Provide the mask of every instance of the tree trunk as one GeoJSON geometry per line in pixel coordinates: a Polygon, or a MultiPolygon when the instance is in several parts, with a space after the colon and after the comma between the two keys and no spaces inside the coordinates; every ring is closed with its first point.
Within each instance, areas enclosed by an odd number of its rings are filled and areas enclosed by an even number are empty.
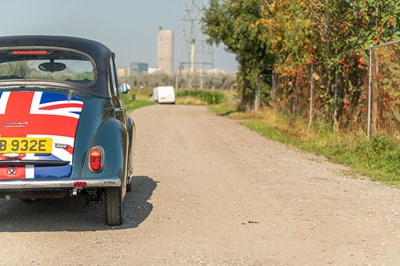
{"type": "Polygon", "coordinates": [[[249,80],[245,79],[243,83],[243,86],[241,95],[241,99],[240,103],[237,110],[243,112],[247,110],[249,106],[252,102],[251,91],[251,86],[249,80]]]}

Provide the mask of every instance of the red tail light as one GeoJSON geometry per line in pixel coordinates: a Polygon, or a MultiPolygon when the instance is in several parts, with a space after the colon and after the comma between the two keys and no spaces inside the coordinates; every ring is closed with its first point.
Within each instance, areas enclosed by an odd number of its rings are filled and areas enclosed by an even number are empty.
{"type": "Polygon", "coordinates": [[[94,172],[98,172],[102,170],[103,166],[104,158],[104,153],[102,148],[100,147],[95,147],[90,150],[89,159],[89,164],[90,170],[94,172]]]}
{"type": "Polygon", "coordinates": [[[47,50],[16,50],[12,51],[12,54],[15,55],[42,55],[49,54],[49,51],[47,50]]]}

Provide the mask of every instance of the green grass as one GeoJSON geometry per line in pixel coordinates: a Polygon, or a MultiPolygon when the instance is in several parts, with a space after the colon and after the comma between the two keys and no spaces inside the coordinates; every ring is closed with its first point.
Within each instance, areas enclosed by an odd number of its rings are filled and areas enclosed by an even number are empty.
{"type": "Polygon", "coordinates": [[[294,145],[296,144],[296,139],[291,138],[288,134],[286,134],[278,129],[277,127],[271,124],[269,124],[262,120],[258,119],[251,118],[248,120],[243,121],[240,123],[268,138],[271,139],[287,144],[294,145]]]}
{"type": "MultiPolygon", "coordinates": [[[[208,105],[211,110],[219,115],[239,120],[242,124],[266,137],[286,144],[293,147],[309,152],[322,155],[334,162],[349,166],[354,173],[370,177],[372,180],[386,184],[400,187],[400,142],[384,135],[378,135],[372,140],[368,140],[363,132],[348,133],[333,133],[332,126],[321,121],[315,121],[311,130],[307,130],[307,122],[301,119],[283,115],[267,109],[263,112],[255,114],[248,114],[240,112],[235,112],[237,101],[229,98],[231,96],[224,91],[218,92],[210,92],[190,93],[184,93],[179,97],[182,103],[189,104],[199,104],[208,105]],[[222,97],[219,93],[226,94],[222,97]],[[215,97],[212,95],[220,95],[215,97]]],[[[124,102],[129,111],[132,111],[142,107],[154,104],[154,102],[149,100],[152,89],[142,89],[139,95],[137,90],[132,91],[137,93],[135,102],[130,95],[123,95],[124,102]]]]}
{"type": "Polygon", "coordinates": [[[210,105],[209,108],[211,110],[218,115],[223,116],[228,116],[234,113],[236,113],[236,108],[233,107],[228,104],[221,104],[217,105],[210,105]]]}
{"type": "Polygon", "coordinates": [[[176,93],[176,99],[188,97],[191,98],[196,98],[203,102],[208,104],[210,105],[219,104],[223,103],[226,96],[224,92],[220,91],[200,90],[184,90],[176,93]]]}
{"type": "MultiPolygon", "coordinates": [[[[229,100],[229,96],[226,92],[222,102],[215,103],[214,100],[210,100],[213,104],[208,103],[196,96],[181,96],[181,99],[198,98],[198,102],[188,101],[188,103],[201,104],[208,105],[211,110],[219,115],[239,120],[242,124],[266,137],[286,144],[293,147],[309,152],[322,155],[334,162],[349,166],[354,173],[369,177],[373,180],[379,182],[389,185],[400,187],[400,142],[384,135],[378,135],[371,141],[366,138],[365,134],[361,132],[347,133],[341,132],[337,133],[333,133],[332,126],[321,121],[315,121],[311,130],[307,130],[307,122],[301,119],[283,115],[267,109],[263,113],[249,114],[235,111],[237,102],[236,100],[229,100]]],[[[133,101],[131,95],[124,95],[123,99],[126,106],[130,111],[146,106],[154,104],[154,102],[149,100],[151,89],[141,90],[140,95],[136,95],[136,101],[133,101]]]]}
{"type": "Polygon", "coordinates": [[[155,104],[155,102],[150,100],[149,99],[152,90],[148,88],[149,89],[142,89],[139,95],[137,89],[132,90],[130,94],[122,95],[122,99],[126,108],[128,109],[128,113],[129,113],[137,109],[147,106],[155,104]],[[132,95],[135,95],[134,100],[133,99],[132,95]]]}
{"type": "Polygon", "coordinates": [[[133,101],[132,100],[126,101],[124,101],[126,108],[128,108],[128,111],[133,111],[140,108],[151,105],[155,104],[155,102],[154,101],[144,100],[139,100],[141,99],[133,101]]]}
{"type": "Polygon", "coordinates": [[[400,142],[385,135],[376,135],[373,140],[368,140],[363,132],[348,133],[333,133],[332,126],[321,122],[316,122],[312,130],[307,130],[307,122],[300,119],[295,119],[281,115],[270,110],[260,114],[231,113],[227,116],[236,119],[240,117],[242,124],[266,137],[305,151],[310,152],[324,156],[333,162],[349,166],[354,174],[366,176],[375,181],[388,185],[400,187],[400,142]]]}

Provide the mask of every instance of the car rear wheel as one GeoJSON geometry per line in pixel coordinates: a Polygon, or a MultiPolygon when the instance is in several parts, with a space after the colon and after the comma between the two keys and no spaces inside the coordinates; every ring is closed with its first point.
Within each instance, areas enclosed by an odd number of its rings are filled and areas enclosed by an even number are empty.
{"type": "Polygon", "coordinates": [[[106,222],[107,224],[112,226],[121,225],[123,221],[123,210],[122,189],[120,188],[106,188],[105,191],[105,206],[106,222]]]}

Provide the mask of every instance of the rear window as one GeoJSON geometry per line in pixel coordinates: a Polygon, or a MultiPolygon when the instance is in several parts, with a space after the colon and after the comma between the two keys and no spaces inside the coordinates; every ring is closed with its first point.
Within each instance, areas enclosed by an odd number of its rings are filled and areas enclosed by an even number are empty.
{"type": "Polygon", "coordinates": [[[0,50],[0,82],[3,80],[15,80],[26,79],[42,81],[59,81],[77,83],[91,83],[95,78],[95,73],[92,61],[86,56],[77,52],[67,50],[47,49],[22,49],[17,50],[0,50]]]}

